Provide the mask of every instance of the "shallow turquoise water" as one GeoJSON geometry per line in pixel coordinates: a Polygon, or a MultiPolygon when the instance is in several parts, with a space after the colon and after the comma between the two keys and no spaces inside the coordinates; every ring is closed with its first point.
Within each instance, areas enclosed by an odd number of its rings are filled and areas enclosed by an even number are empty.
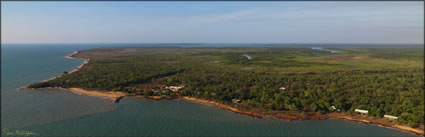
{"type": "Polygon", "coordinates": [[[343,120],[332,119],[328,120],[288,121],[272,118],[258,119],[224,110],[212,106],[180,100],[169,100],[155,101],[131,97],[122,99],[120,103],[114,104],[105,99],[78,95],[71,92],[60,90],[15,90],[19,87],[29,83],[44,80],[70,70],[80,65],[83,61],[76,59],[65,59],[64,56],[76,50],[91,48],[102,45],[81,46],[71,45],[33,46],[2,47],[2,77],[1,104],[2,110],[1,121],[2,127],[11,130],[22,130],[29,131],[41,136],[415,136],[415,135],[397,130],[343,120]]]}

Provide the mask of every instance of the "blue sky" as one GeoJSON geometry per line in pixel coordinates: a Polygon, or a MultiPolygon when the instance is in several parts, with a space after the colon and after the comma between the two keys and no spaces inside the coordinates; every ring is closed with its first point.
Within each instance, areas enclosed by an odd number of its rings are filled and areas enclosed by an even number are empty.
{"type": "Polygon", "coordinates": [[[1,2],[2,26],[2,43],[420,43],[424,43],[424,2],[307,2],[302,2],[1,2]]]}

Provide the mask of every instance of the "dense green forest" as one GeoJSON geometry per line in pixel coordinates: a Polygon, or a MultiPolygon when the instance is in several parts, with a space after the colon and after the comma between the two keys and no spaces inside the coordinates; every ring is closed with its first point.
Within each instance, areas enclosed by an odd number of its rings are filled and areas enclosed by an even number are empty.
{"type": "Polygon", "coordinates": [[[71,74],[65,74],[61,77],[50,81],[31,84],[29,88],[50,87],[78,87],[88,89],[111,91],[124,91],[132,94],[145,95],[175,95],[191,96],[239,106],[246,106],[268,110],[285,110],[326,113],[333,112],[332,105],[344,112],[351,112],[355,109],[364,109],[369,110],[368,116],[381,117],[386,114],[400,117],[396,122],[405,123],[415,127],[424,122],[424,48],[356,48],[336,49],[344,52],[334,53],[306,48],[100,48],[80,52],[76,57],[85,58],[90,58],[90,62],[79,71],[71,74]],[[184,85],[184,88],[176,93],[163,90],[166,85],[184,85]],[[241,104],[232,104],[232,99],[241,99],[241,104]],[[252,57],[251,60],[241,55],[246,54],[252,57]]]}

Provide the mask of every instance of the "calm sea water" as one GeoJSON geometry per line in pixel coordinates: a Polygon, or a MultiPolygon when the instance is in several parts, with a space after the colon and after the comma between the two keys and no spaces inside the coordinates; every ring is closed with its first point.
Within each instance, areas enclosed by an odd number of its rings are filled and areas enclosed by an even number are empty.
{"type": "Polygon", "coordinates": [[[74,59],[65,59],[64,56],[77,50],[106,46],[104,45],[3,45],[2,49],[1,94],[1,120],[2,128],[10,131],[21,130],[32,132],[40,136],[417,136],[412,134],[397,130],[343,120],[332,119],[328,120],[288,121],[271,118],[259,119],[216,108],[212,106],[179,100],[169,100],[155,101],[132,97],[122,99],[120,103],[114,104],[107,100],[96,97],[83,96],[62,90],[17,90],[15,89],[30,83],[43,80],[60,74],[64,71],[69,71],[81,64],[84,60],[74,59]]]}

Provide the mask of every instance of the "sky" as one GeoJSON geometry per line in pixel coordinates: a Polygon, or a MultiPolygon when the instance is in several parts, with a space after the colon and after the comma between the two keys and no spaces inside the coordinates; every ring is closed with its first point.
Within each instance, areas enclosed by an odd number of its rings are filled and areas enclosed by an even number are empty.
{"type": "Polygon", "coordinates": [[[315,2],[311,1],[291,2],[192,2],[186,1],[176,2],[79,2],[5,2],[1,1],[1,43],[357,43],[424,44],[424,1],[396,2],[315,2]]]}

